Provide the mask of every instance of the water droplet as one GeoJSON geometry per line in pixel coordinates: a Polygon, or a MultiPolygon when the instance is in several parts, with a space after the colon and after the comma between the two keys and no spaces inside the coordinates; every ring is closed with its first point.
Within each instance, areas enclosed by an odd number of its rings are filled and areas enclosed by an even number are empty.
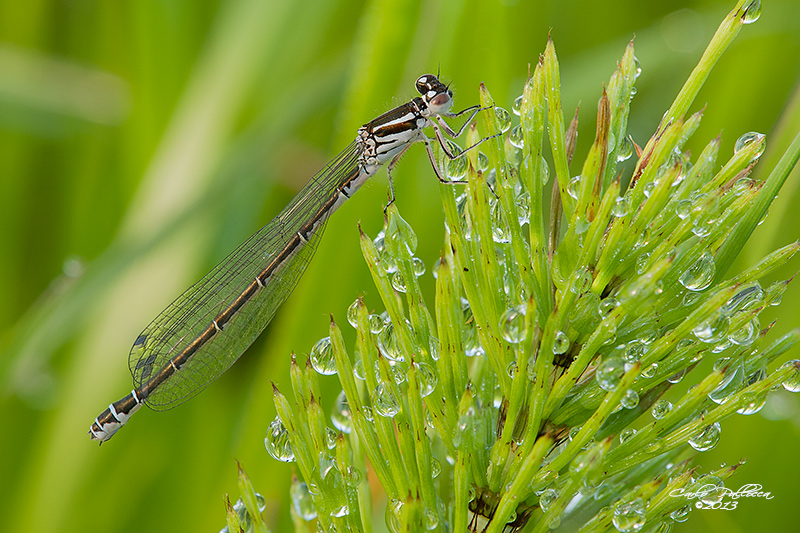
{"type": "Polygon", "coordinates": [[[372,397],[375,412],[381,416],[388,418],[391,418],[397,415],[400,411],[400,403],[390,387],[383,383],[377,385],[372,397]]]}
{"type": "Polygon", "coordinates": [[[717,422],[708,426],[707,426],[699,433],[690,438],[688,442],[693,449],[702,452],[714,448],[719,441],[721,430],[720,424],[717,422]]]}
{"type": "Polygon", "coordinates": [[[329,481],[335,483],[342,480],[340,478],[340,473],[336,465],[336,463],[332,455],[323,452],[319,454],[318,462],[319,460],[319,471],[323,478],[329,477],[329,481]]]}
{"type": "Polygon", "coordinates": [[[539,505],[543,512],[546,512],[558,498],[558,493],[555,489],[549,488],[543,491],[540,496],[539,505]]]}
{"type": "Polygon", "coordinates": [[[344,474],[343,473],[345,483],[351,487],[357,487],[360,482],[361,482],[362,478],[361,472],[355,467],[351,465],[352,466],[348,466],[344,474]]]}
{"type": "Polygon", "coordinates": [[[579,295],[585,293],[591,288],[592,280],[592,274],[589,267],[585,266],[577,269],[571,276],[570,290],[574,293],[579,295]]]}
{"type": "MultiPolygon", "coordinates": [[[[391,252],[395,255],[395,251],[405,247],[409,254],[413,255],[416,249],[418,241],[416,234],[410,224],[395,211],[390,218],[386,230],[386,241],[387,251],[391,252]]],[[[458,145],[453,145],[459,150],[458,145]]]]}
{"type": "Polygon", "coordinates": [[[691,490],[695,493],[698,489],[702,489],[699,499],[701,502],[707,506],[711,506],[720,503],[724,498],[727,492],[722,481],[718,476],[706,475],[705,476],[701,476],[691,490]],[[715,489],[710,487],[717,487],[715,489]]]}
{"type": "Polygon", "coordinates": [[[642,378],[649,379],[655,376],[658,370],[658,363],[653,363],[649,366],[641,371],[640,375],[642,378]]]}
{"type": "Polygon", "coordinates": [[[702,342],[710,344],[716,344],[725,339],[729,330],[730,319],[722,313],[718,313],[707,321],[700,324],[693,329],[693,334],[702,342]]]}
{"type": "Polygon", "coordinates": [[[293,462],[295,458],[293,450],[290,443],[288,431],[277,416],[269,425],[265,439],[265,446],[269,454],[276,460],[284,462],[293,462]]]}
{"type": "Polygon", "coordinates": [[[637,274],[641,275],[645,273],[650,257],[650,253],[643,253],[637,257],[636,266],[636,270],[637,274]]]}
{"type": "Polygon", "coordinates": [[[746,404],[736,411],[738,414],[747,415],[755,414],[761,410],[766,403],[767,398],[766,394],[757,394],[753,392],[742,393],[741,400],[746,404]]]}
{"type": "MultiPolygon", "coordinates": [[[[753,391],[747,391],[742,394],[741,400],[746,404],[736,412],[743,415],[750,415],[759,412],[765,405],[767,397],[766,393],[757,393],[753,391]]],[[[743,385],[748,387],[766,379],[767,375],[765,368],[760,368],[747,377],[743,385]]]]}
{"type": "Polygon", "coordinates": [[[711,349],[712,353],[716,354],[720,353],[729,348],[733,345],[732,344],[728,339],[725,339],[724,341],[716,345],[711,349]]]}
{"type": "Polygon", "coordinates": [[[581,176],[577,175],[570,180],[568,184],[567,191],[568,195],[573,198],[577,200],[580,186],[581,176]]]}
{"type": "Polygon", "coordinates": [[[678,342],[677,346],[677,350],[681,352],[687,351],[697,344],[697,342],[690,338],[685,338],[678,342]]]}
{"type": "Polygon", "coordinates": [[[339,434],[337,431],[329,427],[325,427],[325,435],[326,445],[329,450],[335,449],[337,439],[339,434]]]}
{"type": "Polygon", "coordinates": [[[324,375],[332,375],[337,373],[336,365],[330,337],[324,337],[318,341],[312,348],[309,358],[312,366],[317,373],[324,375]]]}
{"type": "Polygon", "coordinates": [[[386,273],[391,274],[397,271],[397,263],[394,257],[393,257],[386,252],[380,254],[380,261],[379,265],[386,273]]]}
{"type": "Polygon", "coordinates": [[[729,368],[719,385],[707,395],[711,400],[720,405],[726,402],[730,396],[738,392],[744,386],[744,369],[740,363],[729,368]]]}
{"type": "Polygon", "coordinates": [[[518,367],[516,362],[511,362],[507,367],[506,371],[508,376],[513,379],[515,375],[518,368],[518,367]]]}
{"type": "Polygon", "coordinates": [[[419,257],[414,257],[412,260],[412,267],[415,277],[419,277],[425,274],[426,268],[424,263],[419,257]]]}
{"type": "Polygon", "coordinates": [[[369,324],[371,333],[376,335],[380,333],[384,330],[385,326],[384,320],[380,316],[372,313],[369,317],[369,324]]]}
{"type": "Polygon", "coordinates": [[[718,221],[716,212],[712,211],[706,211],[700,213],[693,221],[692,233],[699,237],[705,237],[709,235],[717,225],[718,221]]]}
{"type": "Polygon", "coordinates": [[[433,456],[431,463],[431,475],[433,479],[435,479],[440,475],[441,471],[441,462],[433,456]]]}
{"type": "Polygon", "coordinates": [[[510,229],[506,221],[506,218],[499,201],[492,204],[490,215],[491,215],[492,235],[494,242],[499,243],[509,243],[511,239],[510,229]]]}
{"type": "Polygon", "coordinates": [[[682,305],[686,307],[692,307],[701,299],[701,295],[691,292],[687,292],[682,301],[682,305]]]}
{"type": "MultiPolygon", "coordinates": [[[[467,173],[468,165],[468,160],[464,157],[455,157],[453,160],[446,156],[444,158],[445,166],[444,170],[448,178],[452,181],[461,181],[467,173]]],[[[457,156],[462,153],[462,149],[456,144],[447,139],[446,143],[448,148],[453,156],[457,156]]]]}
{"type": "Polygon", "coordinates": [[[439,339],[435,337],[430,337],[429,342],[429,355],[433,361],[438,361],[440,357],[440,348],[439,339]]]}
{"type": "Polygon", "coordinates": [[[790,392],[800,392],[800,360],[795,360],[788,361],[782,365],[779,370],[782,370],[788,368],[792,368],[792,374],[781,383],[784,389],[790,392]]]}
{"type": "Polygon", "coordinates": [[[509,142],[516,148],[521,149],[524,147],[524,132],[521,125],[515,125],[511,130],[508,137],[509,142]]]}
{"type": "Polygon", "coordinates": [[[490,163],[488,158],[483,152],[479,152],[478,156],[477,169],[479,172],[484,173],[489,169],[489,165],[490,163]]]}
{"type": "Polygon", "coordinates": [[[620,402],[623,408],[632,409],[638,406],[639,400],[639,395],[633,390],[629,389],[622,398],[620,402]]]}
{"type": "Polygon", "coordinates": [[[617,161],[621,162],[625,161],[631,157],[634,151],[634,145],[630,135],[622,138],[619,144],[617,154],[617,161]]]}
{"type": "Polygon", "coordinates": [[[665,416],[672,410],[673,406],[670,402],[664,399],[658,399],[653,405],[651,412],[652,416],[657,420],[661,419],[665,416]]]}
{"type": "Polygon", "coordinates": [[[597,367],[595,376],[601,389],[608,391],[613,391],[618,385],[624,373],[624,364],[622,360],[615,357],[611,357],[601,362],[599,366],[597,367]]]}
{"type": "Polygon", "coordinates": [[[435,389],[438,382],[438,378],[432,365],[425,362],[416,363],[418,375],[418,381],[420,394],[422,398],[429,396],[435,389]]]}
{"type": "Polygon", "coordinates": [[[675,208],[676,215],[683,220],[689,217],[691,213],[692,202],[688,199],[683,199],[678,202],[675,208]]]}
{"type": "Polygon", "coordinates": [[[525,322],[525,306],[518,306],[507,310],[503,314],[500,319],[500,328],[503,338],[508,342],[514,344],[522,342],[525,338],[527,332],[525,322]]]}
{"type": "Polygon", "coordinates": [[[645,197],[650,198],[657,184],[654,180],[653,182],[649,182],[645,184],[643,189],[643,193],[645,197]]]}
{"type": "MultiPolygon", "coordinates": [[[[338,505],[335,503],[330,513],[331,517],[341,518],[349,514],[349,507],[344,502],[342,505],[338,505]]],[[[324,533],[337,533],[335,524],[332,523],[329,530],[324,533]]]]}
{"type": "Polygon", "coordinates": [[[691,291],[698,292],[704,290],[710,286],[713,281],[716,270],[716,266],[712,255],[706,252],[691,266],[681,275],[679,282],[687,289],[691,291]]]}
{"type": "Polygon", "coordinates": [[[430,531],[436,529],[439,523],[438,514],[434,510],[429,508],[425,508],[423,515],[423,524],[426,530],[430,531]]]}
{"type": "Polygon", "coordinates": [[[763,154],[766,144],[764,143],[765,135],[757,132],[749,132],[739,137],[735,143],[734,149],[734,153],[736,153],[752,143],[760,143],[761,145],[751,161],[759,158],[763,154]]]}
{"type": "Polygon", "coordinates": [[[402,530],[401,522],[404,503],[398,499],[393,499],[386,505],[385,516],[385,521],[388,528],[391,533],[400,533],[402,530]]]}
{"type": "Polygon", "coordinates": [[[373,245],[375,246],[376,250],[381,255],[385,250],[385,231],[381,230],[373,240],[373,245]]]}
{"type": "Polygon", "coordinates": [[[512,110],[515,115],[520,116],[521,116],[521,107],[523,99],[523,95],[519,95],[514,101],[512,106],[512,110]]]}
{"type": "Polygon", "coordinates": [[[612,297],[608,297],[600,302],[598,308],[598,313],[601,318],[605,318],[609,316],[620,304],[618,300],[612,297]]]}
{"type": "Polygon", "coordinates": [[[612,214],[616,217],[622,218],[630,213],[631,205],[630,199],[626,193],[626,195],[620,196],[615,200],[615,204],[612,210],[612,214]]]}
{"type": "Polygon", "coordinates": [[[391,280],[391,285],[397,292],[404,293],[406,292],[407,288],[406,282],[404,277],[399,270],[392,275],[391,280]]]}
{"type": "Polygon", "coordinates": [[[644,449],[646,453],[653,455],[660,453],[664,447],[664,444],[662,440],[658,439],[645,445],[644,449]]]}
{"type": "Polygon", "coordinates": [[[366,378],[366,376],[362,359],[358,358],[355,362],[353,368],[353,372],[355,377],[360,380],[364,381],[366,378]]]}
{"type": "Polygon", "coordinates": [[[680,383],[683,379],[685,375],[685,369],[684,369],[671,376],[667,379],[668,382],[674,384],[680,383]]]}
{"type": "Polygon", "coordinates": [[[472,434],[474,430],[474,426],[475,410],[470,406],[465,413],[458,418],[456,431],[453,437],[453,442],[456,447],[460,447],[465,437],[472,434]]]}
{"type": "Polygon", "coordinates": [[[336,399],[332,410],[331,419],[334,426],[340,431],[347,434],[351,433],[352,425],[352,414],[344,391],[339,393],[336,399]]]}
{"type": "Polygon", "coordinates": [[[758,338],[760,330],[760,324],[757,316],[756,316],[737,330],[728,337],[731,343],[741,346],[750,346],[758,338]]]}
{"type": "Polygon", "coordinates": [[[348,307],[346,315],[347,315],[347,320],[349,324],[353,327],[357,327],[358,323],[358,316],[359,300],[357,299],[348,307]]]}
{"type": "Polygon", "coordinates": [[[640,340],[633,340],[626,345],[622,357],[623,361],[627,363],[632,364],[640,360],[641,358],[647,350],[647,345],[640,340]]]}
{"type": "Polygon", "coordinates": [[[522,226],[530,221],[530,216],[531,205],[530,200],[530,194],[526,191],[517,196],[515,203],[516,203],[518,219],[520,226],[522,226]]]}
{"type": "Polygon", "coordinates": [[[621,444],[629,440],[634,436],[636,435],[637,431],[633,428],[627,428],[623,430],[622,431],[619,436],[619,440],[621,444]]]}
{"type": "Polygon", "coordinates": [[[672,520],[679,523],[685,522],[688,518],[692,508],[691,504],[687,504],[681,508],[674,511],[669,515],[672,520]]]}
{"type": "Polygon", "coordinates": [[[650,228],[645,228],[642,233],[634,244],[633,250],[637,250],[644,247],[645,247],[649,244],[650,240],[650,228]]]}
{"type": "Polygon", "coordinates": [[[556,331],[554,336],[553,349],[553,353],[557,355],[565,353],[569,349],[571,342],[567,334],[562,331],[556,331]]]}
{"type": "Polygon", "coordinates": [[[548,185],[550,175],[549,166],[547,162],[542,155],[540,157],[540,177],[542,185],[548,185]]]}
{"type": "MultiPolygon", "coordinates": [[[[241,528],[248,532],[252,527],[252,519],[242,499],[240,497],[232,506],[235,513],[236,513],[240,523],[241,528]]],[[[223,529],[227,532],[228,530],[227,526],[223,529]]]]}
{"type": "Polygon", "coordinates": [[[426,428],[430,429],[435,431],[435,421],[431,411],[430,410],[426,410],[424,415],[426,428]]]}
{"type": "Polygon", "coordinates": [[[590,225],[589,221],[586,217],[582,216],[576,217],[574,225],[575,233],[579,235],[587,231],[590,225]]]}
{"type": "Polygon", "coordinates": [[[485,351],[478,338],[474,328],[469,328],[466,332],[464,343],[465,356],[470,357],[478,357],[484,355],[485,351]]]}
{"type": "Polygon", "coordinates": [[[497,124],[501,133],[507,132],[511,127],[511,117],[507,110],[503,109],[505,108],[495,106],[494,109],[495,115],[497,120],[497,124]]]}
{"type": "Polygon", "coordinates": [[[634,64],[634,79],[636,79],[641,75],[642,69],[639,61],[637,57],[635,55],[633,60],[634,64]]]}
{"type": "Polygon", "coordinates": [[[729,316],[731,316],[739,312],[753,310],[764,302],[765,297],[765,293],[759,283],[757,282],[747,286],[740,290],[726,302],[722,308],[722,311],[729,316]]]}
{"type": "Polygon", "coordinates": [[[384,357],[390,361],[397,362],[404,362],[404,357],[398,345],[397,335],[394,330],[394,325],[390,322],[387,323],[385,323],[384,329],[378,337],[377,342],[379,350],[384,357]]]}
{"type": "Polygon", "coordinates": [[[372,409],[372,407],[368,405],[364,405],[363,407],[362,405],[362,412],[364,416],[364,417],[367,421],[372,422],[374,421],[374,417],[372,409]]]}
{"type": "Polygon", "coordinates": [[[756,186],[756,182],[752,178],[746,177],[742,177],[737,180],[732,187],[730,192],[733,196],[738,197],[751,189],[756,186]]]}
{"type": "Polygon", "coordinates": [[[641,498],[637,498],[629,502],[620,502],[614,508],[614,512],[612,518],[612,523],[619,533],[634,533],[639,531],[644,527],[646,518],[646,508],[644,503],[641,498]]]}
{"type": "MultiPolygon", "coordinates": [[[[406,374],[405,369],[398,364],[390,364],[390,372],[389,372],[392,377],[394,382],[399,385],[404,382],[406,378],[406,374]]],[[[377,379],[380,379],[380,374],[376,366],[376,373],[377,379]]]]}
{"type": "Polygon", "coordinates": [[[756,22],[760,17],[762,8],[761,4],[761,0],[753,0],[743,9],[742,18],[742,24],[750,24],[756,22]]]}
{"type": "Polygon", "coordinates": [[[290,490],[291,503],[296,515],[304,521],[309,521],[314,520],[317,516],[317,512],[313,504],[312,498],[306,483],[295,478],[292,483],[290,490]]]}

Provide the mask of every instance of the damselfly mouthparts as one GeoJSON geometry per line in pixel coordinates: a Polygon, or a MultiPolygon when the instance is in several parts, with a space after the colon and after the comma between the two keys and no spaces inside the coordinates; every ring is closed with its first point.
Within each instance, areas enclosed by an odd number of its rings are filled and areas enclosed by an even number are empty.
{"type": "Polygon", "coordinates": [[[355,140],[308,182],[278,216],[251,237],[158,315],[135,340],[129,356],[129,365],[135,388],[127,396],[112,404],[95,419],[89,430],[91,438],[101,443],[111,438],[144,403],[154,410],[167,410],[192,397],[229,368],[263,331],[280,305],[288,298],[311,259],[328,217],[386,163],[391,188],[391,170],[412,143],[423,142],[438,180],[450,184],[438,166],[431,145],[436,141],[447,158],[461,157],[448,147],[444,134],[454,138],[460,136],[482,108],[473,106],[456,113],[450,111],[453,101],[452,91],[434,75],[423,75],[416,80],[416,89],[421,95],[360,127],[355,140]],[[456,117],[468,113],[467,121],[455,132],[442,117],[456,117]],[[433,127],[435,139],[428,138],[423,130],[433,127]]]}

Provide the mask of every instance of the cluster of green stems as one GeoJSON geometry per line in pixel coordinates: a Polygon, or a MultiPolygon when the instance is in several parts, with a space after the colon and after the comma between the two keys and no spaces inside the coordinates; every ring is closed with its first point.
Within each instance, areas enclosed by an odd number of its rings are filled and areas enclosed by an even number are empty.
{"type": "MultiPolygon", "coordinates": [[[[770,325],[761,326],[759,313],[780,301],[788,280],[762,287],[761,281],[800,249],[798,242],[779,249],[738,275],[725,277],[729,266],[768,208],[800,154],[800,135],[763,182],[748,177],[766,146],[764,134],[744,134],[731,157],[718,168],[720,138],[713,139],[692,162],[684,147],[703,117],[687,112],[712,67],[742,26],[758,18],[759,1],[740,0],[718,29],[704,55],[650,139],[641,147],[627,135],[628,114],[640,70],[630,43],[598,102],[596,134],[576,177],[570,173],[576,148],[577,116],[567,125],[562,111],[558,59],[550,41],[513,106],[519,124],[480,86],[481,128],[470,127],[467,145],[495,136],[457,159],[440,163],[450,178],[467,186],[440,185],[446,224],[444,248],[431,273],[436,277],[436,294],[430,307],[416,279],[425,273],[424,262],[414,256],[417,237],[393,205],[388,208],[385,228],[374,240],[361,233],[362,251],[385,311],[371,314],[360,298],[348,309],[347,320],[356,330],[356,343],[350,350],[332,317],[329,336],[316,344],[304,364],[292,359],[290,395],[273,388],[277,413],[265,443],[272,457],[295,464],[291,511],[298,531],[375,531],[373,506],[385,505],[385,523],[390,531],[546,531],[564,524],[577,531],[662,531],[687,518],[694,502],[674,496],[676,490],[711,484],[721,488],[739,464],[699,476],[690,461],[694,454],[713,448],[720,436],[720,421],[733,414],[758,413],[772,389],[800,390],[800,361],[789,361],[770,373],[766,370],[800,340],[797,329],[769,343],[770,325]],[[337,375],[342,388],[329,417],[321,408],[320,375],[337,375]],[[636,154],[636,162],[629,175],[624,162],[636,154]],[[383,494],[376,496],[368,477],[380,484],[383,494]],[[693,387],[675,387],[690,375],[693,387]]],[[[243,502],[252,513],[230,510],[229,530],[242,518],[253,531],[263,527],[253,494],[243,502]]],[[[713,505],[721,492],[706,497],[713,505]]]]}

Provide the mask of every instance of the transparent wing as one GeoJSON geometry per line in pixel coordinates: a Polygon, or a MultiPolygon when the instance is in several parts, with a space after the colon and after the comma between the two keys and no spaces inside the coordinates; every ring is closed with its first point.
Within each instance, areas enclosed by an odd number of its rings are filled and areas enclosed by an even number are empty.
{"type": "Polygon", "coordinates": [[[190,349],[195,349],[178,370],[150,390],[144,402],[156,410],[167,410],[192,397],[227,370],[253,342],[268,324],[278,307],[287,299],[310,262],[331,210],[328,206],[340,188],[358,173],[359,149],[354,141],[306,184],[280,214],[235,250],[212,270],[180,296],[148,325],[136,340],[129,356],[129,365],[136,388],[142,388],[171,363],[172,359],[190,349]],[[233,308],[237,309],[219,330],[206,340],[201,338],[223,313],[233,308]],[[256,279],[278,257],[280,263],[261,287],[256,284],[256,279]],[[304,235],[307,242],[298,241],[297,234],[308,226],[310,220],[319,220],[313,232],[304,235]]]}

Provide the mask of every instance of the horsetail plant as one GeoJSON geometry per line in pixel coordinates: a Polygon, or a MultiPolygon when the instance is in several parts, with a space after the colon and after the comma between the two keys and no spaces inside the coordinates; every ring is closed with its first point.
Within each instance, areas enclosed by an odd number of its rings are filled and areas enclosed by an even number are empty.
{"type": "MultiPolygon", "coordinates": [[[[763,287],[759,281],[798,252],[798,242],[778,249],[738,275],[725,277],[729,266],[765,213],[800,155],[800,135],[763,182],[748,177],[765,148],[765,135],[749,132],[738,139],[733,155],[718,168],[720,138],[711,141],[693,162],[683,146],[700,124],[702,113],[687,114],[711,68],[744,24],[755,22],[761,9],[759,0],[740,0],[718,29],[703,56],[649,140],[640,148],[627,133],[629,106],[640,70],[630,43],[598,102],[596,136],[574,178],[577,116],[567,126],[562,109],[558,60],[551,40],[512,108],[519,124],[480,87],[483,123],[469,131],[467,144],[501,133],[457,160],[441,162],[452,181],[467,180],[465,191],[445,183],[439,187],[446,223],[443,251],[432,272],[437,282],[432,306],[416,280],[426,269],[415,253],[416,235],[391,204],[384,230],[373,239],[361,232],[361,248],[386,311],[375,315],[359,299],[347,310],[347,320],[356,330],[356,345],[348,347],[332,317],[329,336],[316,343],[307,361],[292,360],[290,395],[273,388],[278,415],[269,428],[265,445],[275,459],[296,464],[291,494],[295,530],[336,532],[485,531],[665,531],[688,518],[693,503],[669,495],[708,483],[722,489],[739,464],[700,475],[692,465],[694,454],[713,448],[720,437],[720,421],[731,415],[757,413],[772,388],[800,391],[800,360],[766,371],[800,339],[800,329],[772,341],[758,315],[769,306],[779,304],[788,280],[763,287]],[[320,405],[319,375],[337,375],[342,387],[329,420],[320,405]],[[385,507],[385,525],[372,523],[375,507],[385,507]],[[635,154],[637,161],[629,177],[620,167],[635,154]],[[671,391],[676,383],[693,380],[687,392],[671,391]]],[[[704,496],[713,503],[722,492],[704,496]]]]}

